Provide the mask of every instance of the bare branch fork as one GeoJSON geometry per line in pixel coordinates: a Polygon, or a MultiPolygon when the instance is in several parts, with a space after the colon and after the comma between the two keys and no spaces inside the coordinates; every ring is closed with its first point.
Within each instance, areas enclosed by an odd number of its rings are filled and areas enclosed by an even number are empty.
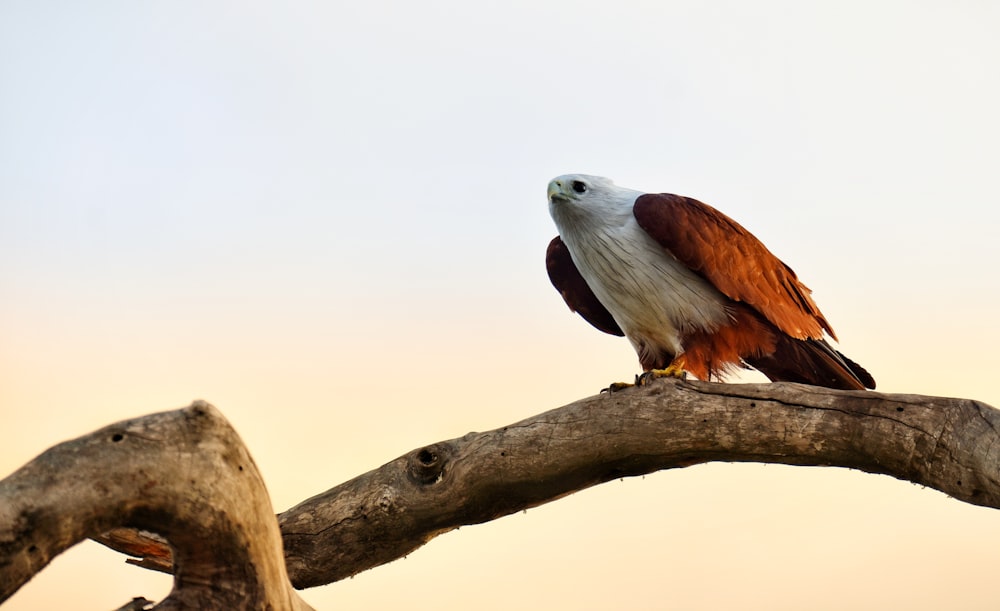
{"type": "MultiPolygon", "coordinates": [[[[207,403],[198,402],[187,408],[124,421],[51,448],[0,482],[0,602],[4,601],[54,557],[84,539],[123,526],[159,532],[170,541],[174,563],[174,589],[156,609],[310,609],[290,586],[283,557],[281,537],[262,478],[240,438],[221,414],[207,403]]],[[[144,608],[145,599],[138,599],[122,608],[144,608]]]]}
{"type": "MultiPolygon", "coordinates": [[[[838,466],[889,475],[939,490],[966,502],[1000,509],[1000,411],[976,401],[858,391],[840,391],[794,384],[729,385],[664,379],[646,387],[590,397],[498,429],[424,446],[303,502],[277,516],[288,575],[297,589],[333,582],[406,555],[434,537],[463,525],[479,523],[544,503],[608,480],[712,461],[733,461],[838,466]]],[[[54,448],[0,483],[0,585],[1,601],[56,554],[82,538],[122,525],[105,543],[176,574],[174,597],[194,559],[209,561],[182,548],[190,539],[207,536],[203,528],[192,538],[174,512],[181,510],[219,517],[221,496],[213,474],[192,471],[186,462],[167,464],[156,478],[173,476],[177,484],[148,476],[158,456],[183,454],[188,461],[210,448],[239,457],[223,464],[253,465],[235,434],[222,440],[202,441],[179,453],[170,435],[152,436],[158,443],[146,443],[132,430],[150,419],[200,420],[190,416],[191,411],[214,412],[207,404],[196,404],[190,408],[129,421],[54,448]],[[74,454],[103,438],[107,452],[95,452],[93,469],[60,479],[43,467],[50,453],[74,454]],[[132,480],[129,520],[108,518],[100,496],[71,486],[98,490],[119,487],[121,479],[132,480]],[[87,524],[70,528],[48,514],[53,497],[65,500],[78,494],[88,499],[61,508],[58,518],[87,524]],[[160,485],[183,494],[178,506],[149,508],[160,485]],[[167,545],[139,533],[136,527],[165,534],[175,549],[174,569],[167,545]],[[117,430],[128,437],[129,444],[105,441],[117,430]],[[150,452],[150,458],[138,459],[135,452],[150,452]]],[[[289,608],[298,602],[286,597],[273,608],[289,608]]],[[[254,526],[266,541],[268,528],[263,520],[254,526]]]]}

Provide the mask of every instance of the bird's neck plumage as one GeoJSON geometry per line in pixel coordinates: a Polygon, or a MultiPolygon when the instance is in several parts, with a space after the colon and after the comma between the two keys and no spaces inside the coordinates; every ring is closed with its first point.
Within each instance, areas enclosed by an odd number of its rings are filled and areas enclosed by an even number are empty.
{"type": "Polygon", "coordinates": [[[642,193],[616,187],[588,193],[585,198],[572,198],[566,201],[550,200],[550,213],[577,267],[592,286],[597,279],[594,274],[610,273],[615,264],[605,258],[620,259],[619,253],[640,237],[635,233],[639,230],[633,212],[634,201],[642,193]]]}
{"type": "Polygon", "coordinates": [[[551,216],[564,240],[568,239],[572,241],[579,235],[591,235],[595,232],[616,231],[633,220],[633,206],[636,199],[642,192],[617,187],[615,190],[592,195],[584,201],[576,200],[565,202],[550,202],[549,207],[551,216]]]}

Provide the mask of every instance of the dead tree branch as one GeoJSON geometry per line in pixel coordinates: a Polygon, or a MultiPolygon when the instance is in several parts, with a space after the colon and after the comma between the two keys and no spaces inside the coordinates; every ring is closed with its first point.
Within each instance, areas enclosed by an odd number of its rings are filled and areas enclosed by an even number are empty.
{"type": "MultiPolygon", "coordinates": [[[[968,503],[1000,508],[1000,411],[971,400],[857,391],[838,391],[796,384],[725,385],[690,381],[662,380],[645,387],[591,397],[501,428],[425,446],[305,501],[278,516],[288,571],[295,588],[304,588],[329,583],[404,556],[436,536],[463,525],[480,523],[560,498],[571,493],[613,479],[713,461],[735,461],[845,467],[889,475],[939,490],[968,503]]],[[[157,542],[139,538],[138,542],[114,547],[142,557],[140,546],[157,542]]]]}
{"type": "Polygon", "coordinates": [[[290,576],[297,589],[325,584],[406,555],[438,535],[463,525],[480,523],[545,503],[605,481],[713,461],[737,461],[845,467],[889,475],[939,490],[963,501],[1000,509],[1000,411],[976,401],[858,391],[839,391],[791,383],[740,385],[666,380],[645,387],[591,397],[501,428],[423,447],[295,506],[279,516],[290,576]]]}
{"type": "Polygon", "coordinates": [[[249,609],[308,609],[292,588],[286,572],[279,529],[264,484],[253,461],[235,431],[214,407],[198,402],[188,408],[125,421],[51,448],[0,483],[0,603],[63,551],[82,540],[121,526],[155,531],[166,537],[172,545],[174,589],[156,609],[242,608],[249,609]]]}

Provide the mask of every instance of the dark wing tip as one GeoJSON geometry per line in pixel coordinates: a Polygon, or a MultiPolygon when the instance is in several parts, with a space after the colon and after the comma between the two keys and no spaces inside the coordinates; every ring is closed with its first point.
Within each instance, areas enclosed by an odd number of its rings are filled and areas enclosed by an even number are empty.
{"type": "Polygon", "coordinates": [[[773,381],[795,382],[843,390],[854,390],[875,389],[875,382],[872,376],[862,367],[833,348],[826,341],[810,339],[800,340],[782,334],[778,339],[775,351],[769,355],[745,358],[746,363],[762,372],[773,381]]]}
{"type": "Polygon", "coordinates": [[[840,357],[859,381],[865,386],[865,388],[874,390],[876,387],[876,383],[872,375],[863,367],[839,351],[836,351],[840,357]]]}

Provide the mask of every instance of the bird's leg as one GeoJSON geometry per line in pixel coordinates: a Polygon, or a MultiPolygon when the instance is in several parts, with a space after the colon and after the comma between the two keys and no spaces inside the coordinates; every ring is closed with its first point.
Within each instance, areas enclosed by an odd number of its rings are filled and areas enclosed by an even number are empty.
{"type": "Polygon", "coordinates": [[[641,387],[647,385],[653,380],[659,378],[670,377],[680,379],[686,379],[685,362],[682,354],[673,359],[667,367],[663,369],[650,369],[636,375],[634,383],[620,382],[616,382],[601,390],[601,393],[607,392],[609,394],[635,386],[641,387]]]}
{"type": "Polygon", "coordinates": [[[642,386],[646,385],[651,381],[658,378],[669,377],[684,379],[686,378],[685,367],[685,361],[683,355],[678,355],[665,369],[650,369],[641,374],[636,377],[636,386],[642,386]]]}

